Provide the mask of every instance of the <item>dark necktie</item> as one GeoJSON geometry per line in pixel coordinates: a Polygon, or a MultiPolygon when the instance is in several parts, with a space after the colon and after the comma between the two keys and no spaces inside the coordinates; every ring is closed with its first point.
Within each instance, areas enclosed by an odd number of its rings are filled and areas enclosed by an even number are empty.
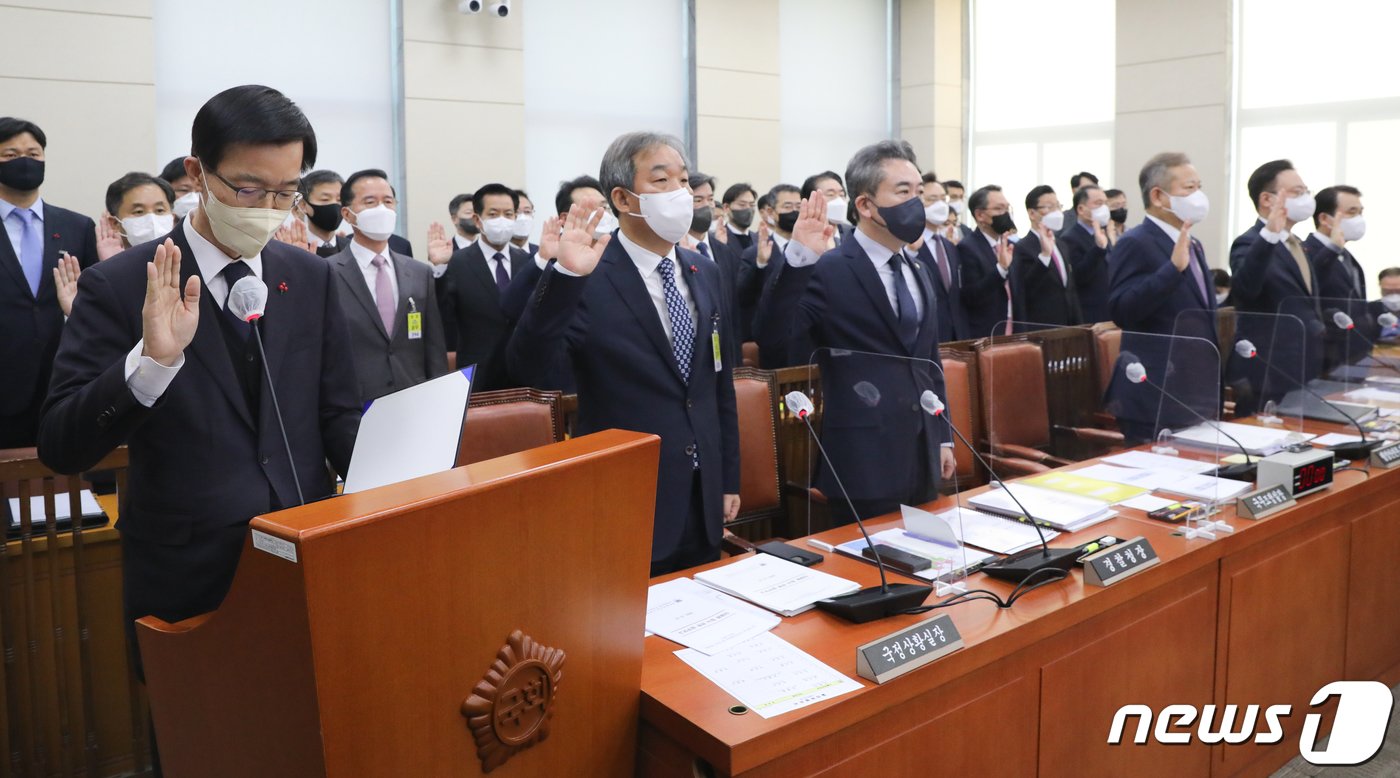
{"type": "Polygon", "coordinates": [[[229,290],[225,297],[223,312],[232,325],[232,330],[241,340],[246,341],[251,333],[251,325],[239,318],[230,310],[227,304],[233,288],[236,282],[252,273],[251,268],[242,259],[228,263],[220,273],[226,282],[229,290]]]}
{"type": "Polygon", "coordinates": [[[894,283],[900,339],[910,352],[914,350],[919,328],[919,320],[912,294],[902,271],[902,255],[897,252],[891,256],[890,265],[894,275],[894,283]]]}
{"type": "Polygon", "coordinates": [[[1191,258],[1190,269],[1193,277],[1196,282],[1200,294],[1208,307],[1214,298],[1206,284],[1205,277],[1200,265],[1206,264],[1202,250],[1195,240],[1191,240],[1190,247],[1191,258]]]}
{"type": "Polygon", "coordinates": [[[936,261],[939,271],[941,281],[945,290],[951,290],[951,272],[948,259],[944,248],[941,241],[935,237],[931,239],[934,245],[936,261]]]}
{"type": "Polygon", "coordinates": [[[696,332],[696,325],[689,308],[680,293],[674,275],[674,262],[670,257],[664,257],[658,265],[658,272],[662,281],[664,298],[672,332],[672,344],[677,366],[685,381],[689,382],[696,332]]]}
{"type": "Polygon", "coordinates": [[[492,258],[496,262],[495,277],[499,292],[503,294],[510,283],[510,278],[505,266],[506,259],[501,252],[496,252],[492,258]]]}
{"type": "Polygon", "coordinates": [[[697,249],[700,254],[708,259],[711,257],[707,242],[702,241],[697,244],[697,249]]]}

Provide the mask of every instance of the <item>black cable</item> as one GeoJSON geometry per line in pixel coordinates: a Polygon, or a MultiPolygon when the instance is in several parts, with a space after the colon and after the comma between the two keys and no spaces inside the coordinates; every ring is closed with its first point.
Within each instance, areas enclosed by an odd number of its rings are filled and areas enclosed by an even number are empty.
{"type": "Polygon", "coordinates": [[[263,371],[267,379],[270,397],[271,397],[285,449],[289,459],[289,464],[300,504],[306,504],[300,483],[285,427],[270,373],[270,369],[258,327],[256,322],[250,322],[259,350],[263,365],[263,371]]]}
{"type": "Polygon", "coordinates": [[[1054,567],[1042,567],[1034,570],[1021,581],[1005,599],[990,590],[975,589],[957,594],[943,601],[929,605],[925,605],[905,610],[902,614],[915,615],[934,610],[981,600],[994,602],[999,609],[1009,609],[1024,595],[1040,587],[1063,580],[1068,577],[1068,572],[1054,567]],[[1040,581],[1028,586],[1027,582],[1046,573],[1052,574],[1040,581]]]}

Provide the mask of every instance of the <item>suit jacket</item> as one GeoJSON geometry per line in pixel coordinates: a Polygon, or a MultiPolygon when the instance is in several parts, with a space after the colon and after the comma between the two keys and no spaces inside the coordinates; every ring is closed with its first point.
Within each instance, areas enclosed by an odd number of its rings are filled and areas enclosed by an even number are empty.
{"type": "MultiPolygon", "coordinates": [[[[514,321],[507,316],[503,307],[503,295],[496,283],[491,264],[485,259],[483,245],[479,242],[453,253],[437,288],[447,350],[456,352],[456,363],[459,368],[477,364],[475,388],[482,391],[507,388],[513,385],[507,370],[504,352],[514,321]]],[[[524,251],[508,246],[512,280],[534,262],[524,251]]]]}
{"type": "Polygon", "coordinates": [[[1340,254],[1322,243],[1313,232],[1302,244],[1313,270],[1322,318],[1326,367],[1356,362],[1369,354],[1370,344],[1379,338],[1380,328],[1367,302],[1365,272],[1350,251],[1344,248],[1340,254]],[[1330,325],[1331,311],[1341,310],[1353,319],[1356,329],[1346,331],[1330,325]]]}
{"type": "Polygon", "coordinates": [[[962,299],[962,277],[961,258],[957,247],[941,235],[934,235],[931,240],[942,246],[949,265],[951,283],[948,288],[944,288],[934,253],[933,243],[927,241],[920,247],[919,258],[927,268],[936,295],[936,310],[940,343],[979,337],[973,333],[962,299]]]}
{"type": "Polygon", "coordinates": [[[697,456],[707,542],[717,546],[721,531],[723,495],[739,490],[739,443],[731,362],[722,361],[717,370],[711,345],[712,332],[720,330],[722,353],[729,353],[732,335],[720,324],[725,321],[717,267],[690,250],[676,249],[678,269],[683,273],[697,310],[696,334],[689,382],[683,380],[670,343],[639,271],[615,235],[591,275],[573,278],[551,267],[545,271],[510,340],[508,355],[513,373],[533,379],[547,376],[558,358],[570,360],[578,386],[578,435],[615,427],[660,436],[661,442],[652,543],[652,560],[666,559],[680,547],[692,498],[693,458],[697,456]]]}
{"type": "Polygon", "coordinates": [[[41,405],[48,388],[52,363],[63,327],[64,317],[58,304],[53,275],[60,253],[65,251],[77,257],[82,267],[87,268],[97,263],[94,220],[80,214],[45,202],[43,206],[43,263],[37,295],[31,291],[13,246],[5,234],[0,231],[0,334],[0,363],[6,376],[0,383],[0,448],[32,446],[36,443],[41,405]]]}
{"type": "Polygon", "coordinates": [[[755,234],[748,232],[736,233],[732,230],[729,230],[729,226],[726,223],[725,229],[730,231],[728,237],[730,241],[736,241],[738,250],[736,254],[740,253],[744,250],[752,246],[755,239],[755,234]]]}
{"type": "MultiPolygon", "coordinates": [[[[85,271],[55,359],[51,389],[44,407],[38,444],[40,460],[59,473],[82,473],[120,444],[130,447],[129,487],[122,495],[118,527],[125,539],[165,551],[170,564],[184,565],[189,574],[161,578],[162,570],[132,569],[136,559],[128,555],[125,592],[129,618],[156,612],[164,618],[184,618],[217,606],[231,579],[242,544],[242,528],[254,516],[298,504],[293,465],[307,501],[331,496],[334,485],[325,462],[346,473],[361,415],[347,327],[330,265],[305,251],[273,240],[262,251],[262,277],[271,289],[264,317],[258,322],[294,462],[289,460],[271,402],[258,402],[255,416],[244,394],[220,321],[224,315],[210,294],[200,294],[198,327],[181,368],[164,393],[150,409],[138,403],[126,383],[124,362],[141,336],[147,264],[153,259],[157,242],[141,244],[85,271]],[[212,551],[206,539],[221,530],[234,532],[233,545],[212,551]]],[[[184,235],[182,219],[169,236],[182,251],[181,284],[200,271],[184,235]]]]}
{"type": "Polygon", "coordinates": [[[757,267],[757,258],[759,246],[757,241],[739,254],[734,283],[734,304],[738,325],[736,341],[740,343],[756,340],[755,320],[767,273],[774,259],[782,253],[775,238],[770,234],[769,241],[771,248],[769,265],[762,268],[757,267]]]}
{"type": "MultiPolygon", "coordinates": [[[[1275,349],[1269,361],[1291,376],[1302,371],[1306,380],[1321,374],[1324,358],[1324,343],[1329,336],[1327,323],[1323,322],[1317,294],[1319,284],[1310,261],[1306,264],[1312,291],[1308,290],[1298,264],[1283,241],[1272,245],[1260,235],[1264,222],[1257,219],[1255,225],[1233,241],[1230,254],[1232,273],[1231,297],[1237,310],[1236,321],[1237,338],[1250,339],[1267,356],[1266,345],[1281,337],[1289,342],[1287,353],[1275,349]]],[[[1231,358],[1227,371],[1227,382],[1239,389],[1246,384],[1260,404],[1270,399],[1278,400],[1291,388],[1282,376],[1267,369],[1261,360],[1243,360],[1231,358]]],[[[1247,395],[1242,403],[1237,396],[1237,412],[1249,413],[1254,409],[1247,395]]]]}
{"type": "MultiPolygon", "coordinates": [[[[330,258],[347,249],[352,237],[338,233],[333,244],[323,244],[317,248],[316,254],[324,258],[330,258]]],[[[391,234],[387,240],[390,250],[409,257],[413,256],[411,243],[406,239],[396,234],[391,234]]]]}
{"type": "Polygon", "coordinates": [[[759,347],[761,368],[771,370],[787,366],[807,364],[811,351],[810,345],[807,341],[793,342],[793,322],[808,276],[789,266],[782,251],[777,251],[776,246],[767,266],[761,270],[755,266],[755,274],[762,282],[754,315],[752,334],[759,347]]]}
{"type": "MultiPolygon", "coordinates": [[[[1123,375],[1123,366],[1134,357],[1145,366],[1150,381],[1161,386],[1209,418],[1219,407],[1219,383],[1209,377],[1218,376],[1220,368],[1215,321],[1216,305],[1203,249],[1195,260],[1208,284],[1204,297],[1190,270],[1178,271],[1171,261],[1174,241],[1151,220],[1146,220],[1123,234],[1114,246],[1110,274],[1109,306],[1114,322],[1123,330],[1120,357],[1107,392],[1109,410],[1119,417],[1120,424],[1128,424],[1150,437],[1161,427],[1196,424],[1196,418],[1172,401],[1165,399],[1148,384],[1130,384],[1123,375]],[[1167,336],[1196,338],[1185,342],[1167,336]]],[[[1190,238],[1199,247],[1198,239],[1190,238]]]]}
{"type": "Polygon", "coordinates": [[[447,373],[446,350],[434,280],[427,265],[390,250],[398,291],[393,334],[387,333],[363,273],[351,250],[347,249],[331,259],[340,283],[339,294],[350,329],[352,351],[362,399],[369,401],[447,373]],[[421,337],[410,340],[407,319],[411,309],[421,314],[421,337]]]}
{"type": "MultiPolygon", "coordinates": [[[[531,261],[522,267],[512,277],[511,282],[502,298],[502,309],[509,321],[518,322],[535,291],[537,283],[545,271],[538,266],[537,257],[532,256],[531,261]]],[[[529,375],[521,375],[509,369],[509,360],[507,364],[509,378],[513,384],[547,390],[557,390],[567,394],[575,394],[577,390],[570,363],[562,356],[550,370],[536,373],[532,380],[529,375]]],[[[555,260],[549,260],[547,265],[552,266],[555,260]]]]}
{"type": "Polygon", "coordinates": [[[1111,316],[1108,303],[1110,275],[1108,265],[1109,247],[1099,248],[1092,234],[1076,221],[1071,227],[1057,236],[1055,243],[1072,268],[1084,324],[1111,321],[1111,316]]]}
{"type": "Polygon", "coordinates": [[[1003,278],[998,268],[995,251],[978,230],[958,243],[962,275],[962,287],[963,301],[971,330],[970,337],[977,338],[989,337],[995,330],[999,335],[1002,326],[1008,318],[1008,299],[1006,288],[1008,282],[1015,282],[1011,276],[1003,278]]]}
{"type": "Polygon", "coordinates": [[[1314,291],[1310,292],[1297,263],[1283,241],[1273,245],[1260,237],[1263,221],[1256,221],[1255,225],[1235,239],[1230,249],[1231,280],[1231,294],[1237,309],[1246,312],[1270,314],[1294,314],[1303,309],[1316,308],[1315,302],[1318,283],[1309,262],[1309,283],[1314,291]]]}
{"type": "Polygon", "coordinates": [[[822,441],[832,464],[820,470],[817,486],[833,498],[841,494],[832,471],[839,474],[852,500],[906,499],[917,484],[937,485],[940,444],[951,439],[947,424],[919,409],[920,393],[929,388],[946,401],[938,342],[937,283],[922,259],[910,263],[923,301],[922,321],[912,351],[899,337],[897,317],[874,265],[857,240],[850,240],[824,254],[814,265],[798,269],[807,277],[793,329],[817,348],[817,361],[821,369],[823,393],[822,441]],[[929,467],[930,472],[918,473],[920,465],[929,467]]]}
{"type": "Polygon", "coordinates": [[[1023,324],[1044,324],[1058,326],[1069,326],[1083,323],[1077,292],[1077,283],[1072,266],[1062,251],[1058,252],[1067,278],[1062,281],[1056,269],[1054,259],[1048,266],[1039,261],[1042,245],[1038,234],[1032,232],[1015,245],[1010,271],[1013,294],[1013,314],[1016,321],[1023,324]]]}
{"type": "MultiPolygon", "coordinates": [[[[752,240],[747,248],[731,232],[728,243],[722,243],[713,239],[712,234],[707,242],[712,253],[711,258],[717,266],[720,272],[721,291],[724,297],[729,332],[736,334],[733,339],[736,349],[747,335],[748,328],[743,324],[736,297],[736,290],[742,262],[741,255],[753,246],[752,240]]],[[[740,355],[736,353],[729,358],[736,358],[740,355]]]]}

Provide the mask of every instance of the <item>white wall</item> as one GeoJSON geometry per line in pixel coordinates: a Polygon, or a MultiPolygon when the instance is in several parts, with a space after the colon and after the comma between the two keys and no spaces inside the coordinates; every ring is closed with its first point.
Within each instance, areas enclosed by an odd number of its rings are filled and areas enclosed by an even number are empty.
{"type": "Polygon", "coordinates": [[[560,0],[530,0],[524,16],[524,88],[525,182],[536,203],[539,222],[554,211],[552,203],[560,181],[586,173],[597,177],[604,150],[615,137],[629,131],[650,130],[682,135],[686,98],[681,0],[612,0],[605,4],[560,0]]]}
{"type": "Polygon", "coordinates": [[[190,129],[196,112],[212,96],[228,87],[257,82],[280,90],[301,107],[316,130],[319,152],[315,167],[332,169],[344,175],[363,168],[378,167],[393,172],[390,90],[390,33],[388,0],[236,0],[153,0],[155,71],[155,152],[160,164],[190,151],[190,129]]]}
{"type": "Polygon", "coordinates": [[[846,164],[857,149],[887,137],[886,26],[885,0],[779,0],[779,44],[781,79],[781,175],[784,180],[798,185],[809,175],[829,168],[843,174],[846,164]]]}

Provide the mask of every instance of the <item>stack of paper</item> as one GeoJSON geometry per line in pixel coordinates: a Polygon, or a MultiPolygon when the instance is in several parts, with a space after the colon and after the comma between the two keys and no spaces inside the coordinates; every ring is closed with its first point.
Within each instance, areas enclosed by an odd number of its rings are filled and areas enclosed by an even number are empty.
{"type": "Polygon", "coordinates": [[[1166,470],[1201,474],[1215,470],[1217,465],[1213,462],[1201,461],[1140,451],[1127,451],[1115,455],[1104,457],[1102,462],[1126,467],[1161,471],[1166,470]]]}
{"type": "Polygon", "coordinates": [[[816,601],[853,593],[861,588],[856,582],[834,576],[767,554],[755,554],[721,567],[697,573],[694,579],[717,590],[748,601],[785,616],[793,616],[812,608],[816,601]]]}
{"type": "Polygon", "coordinates": [[[1238,447],[1225,433],[1239,441],[1249,455],[1265,456],[1278,452],[1291,443],[1310,440],[1312,435],[1287,430],[1229,422],[1215,422],[1210,424],[1203,424],[1174,432],[1173,438],[1184,443],[1209,448],[1237,451],[1238,447]]]}
{"type": "MultiPolygon", "coordinates": [[[[934,580],[957,578],[975,571],[984,563],[994,558],[992,554],[960,545],[953,546],[933,542],[914,536],[905,530],[891,529],[875,533],[870,539],[877,545],[886,545],[917,556],[929,559],[932,563],[930,568],[913,574],[920,578],[934,580]]],[[[837,552],[875,565],[874,560],[864,556],[867,544],[863,537],[835,546],[837,552]]]]}
{"type": "Polygon", "coordinates": [[[1167,471],[1096,464],[1073,472],[1097,479],[1133,485],[1209,502],[1217,502],[1229,499],[1250,489],[1252,484],[1248,482],[1180,471],[1167,471]]]}
{"type": "Polygon", "coordinates": [[[646,631],[708,654],[714,654],[771,629],[781,621],[778,616],[686,578],[680,578],[651,586],[648,591],[646,631]]]}
{"type": "Polygon", "coordinates": [[[1012,483],[1001,489],[992,489],[969,498],[968,502],[977,507],[996,514],[1017,517],[1024,515],[1018,501],[1036,521],[1064,531],[1073,532],[1104,521],[1116,514],[1106,501],[1074,495],[1021,483],[1012,483]],[[1014,493],[1015,500],[1007,492],[1014,493]]]}
{"type": "MultiPolygon", "coordinates": [[[[105,515],[91,491],[85,489],[80,491],[80,509],[82,517],[87,518],[105,515]]],[[[43,495],[32,495],[29,500],[32,527],[41,528],[47,523],[43,495]]],[[[69,496],[66,492],[55,495],[55,513],[60,526],[64,525],[71,517],[69,496]]],[[[7,501],[11,528],[18,529],[21,521],[20,498],[11,498],[7,501]]],[[[82,527],[88,526],[88,522],[83,522],[82,527]]]]}
{"type": "Polygon", "coordinates": [[[768,718],[861,689],[862,685],[773,634],[766,632],[713,655],[707,655],[693,649],[675,651],[676,656],[760,716],[768,718]]]}
{"type": "Polygon", "coordinates": [[[1139,495],[1151,488],[1125,484],[1121,482],[1103,480],[1083,471],[1054,471],[1023,479],[1025,483],[1040,487],[1103,501],[1107,503],[1116,503],[1139,495]]]}
{"type": "MultiPolygon", "coordinates": [[[[1040,544],[1040,534],[1032,525],[966,508],[956,507],[935,515],[909,506],[901,506],[906,533],[920,539],[952,545],[938,534],[939,524],[948,527],[954,540],[999,554],[1011,554],[1040,544]]],[[[1060,534],[1052,529],[1042,529],[1047,541],[1060,534]]]]}

